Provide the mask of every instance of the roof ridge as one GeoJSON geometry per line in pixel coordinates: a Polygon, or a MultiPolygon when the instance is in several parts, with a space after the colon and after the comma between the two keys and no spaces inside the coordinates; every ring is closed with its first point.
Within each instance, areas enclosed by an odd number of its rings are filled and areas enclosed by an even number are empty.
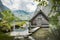
{"type": "Polygon", "coordinates": [[[47,16],[42,12],[42,10],[41,10],[39,11],[38,12],[38,13],[32,17],[32,19],[30,21],[34,19],[36,19],[34,18],[40,14],[42,14],[47,21],[49,21],[47,16]]]}

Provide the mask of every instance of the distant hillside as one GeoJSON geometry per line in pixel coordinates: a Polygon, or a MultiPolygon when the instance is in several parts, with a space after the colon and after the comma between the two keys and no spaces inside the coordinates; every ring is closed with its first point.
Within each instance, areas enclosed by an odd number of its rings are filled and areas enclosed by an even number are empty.
{"type": "Polygon", "coordinates": [[[5,10],[9,10],[9,8],[8,8],[2,4],[1,0],[0,1],[0,12],[5,10]]]}
{"type": "Polygon", "coordinates": [[[32,13],[31,12],[27,12],[23,10],[13,10],[13,13],[14,15],[22,20],[29,20],[31,18],[29,18],[32,13]]]}
{"type": "Polygon", "coordinates": [[[12,12],[19,14],[25,15],[29,15],[29,12],[27,12],[23,10],[15,10],[12,12]]]}

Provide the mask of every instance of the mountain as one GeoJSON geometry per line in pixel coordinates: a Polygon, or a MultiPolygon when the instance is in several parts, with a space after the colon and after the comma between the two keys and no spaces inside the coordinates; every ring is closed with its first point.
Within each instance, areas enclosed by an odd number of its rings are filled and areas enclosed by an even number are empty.
{"type": "Polygon", "coordinates": [[[0,1],[0,12],[5,10],[9,10],[9,8],[8,8],[2,4],[1,0],[0,1]]]}
{"type": "Polygon", "coordinates": [[[30,16],[31,12],[27,12],[23,10],[13,10],[14,15],[22,20],[29,20],[30,18],[30,16]]]}
{"type": "Polygon", "coordinates": [[[29,15],[30,13],[23,10],[14,10],[13,13],[15,13],[25,15],[29,15]]]}

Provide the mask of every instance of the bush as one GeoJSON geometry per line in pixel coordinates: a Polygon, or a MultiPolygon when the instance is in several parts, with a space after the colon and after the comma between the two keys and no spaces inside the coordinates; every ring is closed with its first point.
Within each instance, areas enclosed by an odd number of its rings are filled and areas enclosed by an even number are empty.
{"type": "Polygon", "coordinates": [[[49,40],[60,40],[60,23],[58,22],[60,22],[59,18],[60,14],[58,11],[54,16],[52,15],[49,20],[50,25],[51,23],[50,28],[51,31],[49,35],[49,40]]]}
{"type": "Polygon", "coordinates": [[[26,24],[26,21],[21,21],[23,22],[16,22],[16,26],[17,25],[21,27],[25,24],[26,24]]]}

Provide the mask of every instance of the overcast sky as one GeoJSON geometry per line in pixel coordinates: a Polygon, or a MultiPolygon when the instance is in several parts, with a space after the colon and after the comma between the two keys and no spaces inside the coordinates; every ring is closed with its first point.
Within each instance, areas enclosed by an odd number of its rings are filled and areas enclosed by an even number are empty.
{"type": "Polygon", "coordinates": [[[35,2],[32,1],[34,0],[1,0],[3,4],[12,10],[24,10],[30,12],[34,12],[35,11],[37,7],[37,3],[35,2]]]}

